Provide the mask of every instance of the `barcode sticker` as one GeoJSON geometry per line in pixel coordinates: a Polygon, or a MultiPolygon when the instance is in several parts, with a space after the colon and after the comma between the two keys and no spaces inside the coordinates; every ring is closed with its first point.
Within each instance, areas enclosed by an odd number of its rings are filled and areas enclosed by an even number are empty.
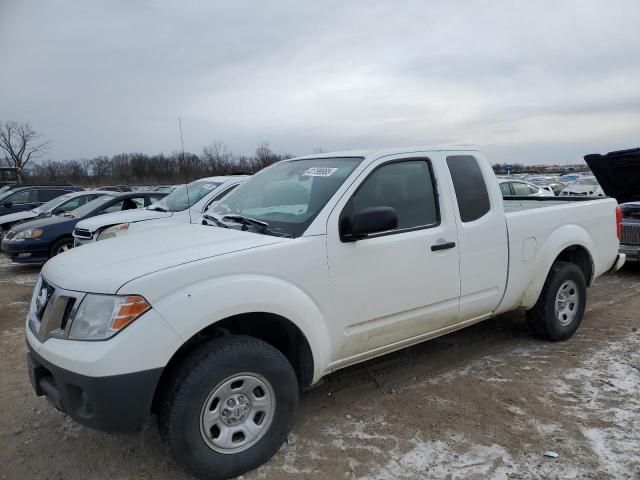
{"type": "Polygon", "coordinates": [[[303,176],[323,177],[327,177],[331,176],[334,172],[338,170],[337,168],[323,167],[312,167],[303,173],[303,176]]]}

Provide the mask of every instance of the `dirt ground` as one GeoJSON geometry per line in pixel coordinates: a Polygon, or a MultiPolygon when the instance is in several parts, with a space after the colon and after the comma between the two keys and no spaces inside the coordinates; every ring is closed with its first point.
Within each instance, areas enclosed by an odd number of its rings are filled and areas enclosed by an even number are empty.
{"type": "MultiPolygon", "coordinates": [[[[640,479],[640,266],[631,264],[617,274],[600,278],[591,290],[585,320],[572,340],[554,345],[534,339],[528,332],[521,313],[502,316],[467,329],[329,376],[322,384],[304,394],[288,441],[268,464],[244,477],[248,479],[473,479],[640,479]],[[544,457],[545,450],[558,452],[558,458],[544,457]]],[[[161,444],[154,418],[142,434],[108,435],[79,426],[32,393],[25,366],[24,316],[39,268],[16,266],[0,259],[0,479],[188,479],[166,454],[161,444]]]]}

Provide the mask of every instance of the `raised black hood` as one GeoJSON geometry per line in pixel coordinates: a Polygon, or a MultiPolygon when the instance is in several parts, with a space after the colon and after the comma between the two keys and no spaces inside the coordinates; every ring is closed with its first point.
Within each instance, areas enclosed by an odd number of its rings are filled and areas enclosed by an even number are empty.
{"type": "Polygon", "coordinates": [[[628,202],[640,200],[640,148],[624,150],[610,152],[606,154],[591,154],[585,155],[584,159],[592,171],[606,195],[615,198],[620,204],[628,202]]]}

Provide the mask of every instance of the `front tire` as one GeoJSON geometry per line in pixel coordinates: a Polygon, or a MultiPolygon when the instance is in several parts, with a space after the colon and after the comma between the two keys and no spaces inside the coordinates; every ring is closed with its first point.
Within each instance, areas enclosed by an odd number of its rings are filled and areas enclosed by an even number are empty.
{"type": "Polygon", "coordinates": [[[586,282],[582,271],[573,263],[559,261],[553,264],[536,305],[526,313],[528,325],[536,336],[551,341],[561,341],[566,340],[572,336],[578,328],[583,318],[586,304],[586,282]]]}
{"type": "Polygon", "coordinates": [[[286,358],[272,346],[253,337],[239,336],[227,336],[213,339],[199,346],[174,369],[174,373],[165,385],[158,412],[160,432],[169,451],[178,464],[193,476],[205,479],[222,479],[236,476],[258,467],[272,457],[286,439],[292,416],[298,401],[298,388],[295,372],[286,358]]]}
{"type": "Polygon", "coordinates": [[[55,242],[52,246],[50,250],[49,258],[53,258],[55,256],[65,252],[73,248],[73,238],[62,238],[55,242]]]}

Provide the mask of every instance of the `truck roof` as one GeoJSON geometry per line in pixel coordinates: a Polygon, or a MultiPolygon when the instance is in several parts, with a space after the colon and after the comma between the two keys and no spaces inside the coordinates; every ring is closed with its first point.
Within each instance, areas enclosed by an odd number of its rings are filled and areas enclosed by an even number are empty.
{"type": "Polygon", "coordinates": [[[315,159],[341,157],[364,157],[411,153],[412,152],[441,151],[478,151],[477,146],[466,144],[464,145],[443,145],[421,146],[402,147],[379,149],[367,149],[349,150],[329,152],[325,152],[297,157],[290,160],[307,159],[315,159]]]}

